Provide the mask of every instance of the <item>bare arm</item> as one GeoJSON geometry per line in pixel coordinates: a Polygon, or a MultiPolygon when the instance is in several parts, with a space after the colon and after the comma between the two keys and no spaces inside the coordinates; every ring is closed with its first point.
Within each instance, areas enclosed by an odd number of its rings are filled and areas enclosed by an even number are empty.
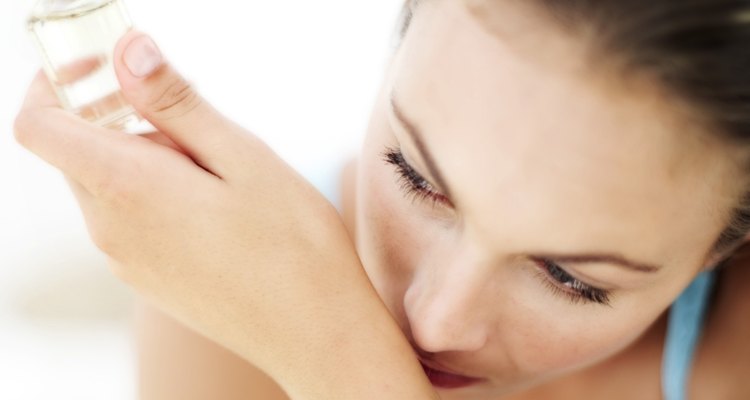
{"type": "Polygon", "coordinates": [[[274,378],[293,399],[437,399],[405,337],[369,282],[349,236],[335,209],[316,191],[256,137],[226,118],[197,94],[189,83],[162,59],[153,42],[139,32],[130,31],[119,43],[113,59],[124,97],[163,134],[185,151],[180,153],[157,142],[96,126],[61,110],[48,81],[41,75],[34,81],[14,127],[17,141],[62,171],[71,185],[94,243],[110,257],[112,272],[176,319],[261,368],[274,378]],[[140,65],[133,70],[124,62],[140,65]]]}
{"type": "MultiPolygon", "coordinates": [[[[262,371],[239,356],[210,339],[194,331],[143,299],[137,298],[137,313],[134,327],[138,357],[138,386],[139,400],[179,399],[184,400],[211,400],[215,399],[230,400],[289,400],[287,396],[275,381],[262,371]]],[[[341,215],[348,230],[353,239],[354,231],[356,160],[351,160],[342,171],[340,182],[341,215]]],[[[179,150],[175,144],[162,135],[148,135],[152,140],[179,150]]]]}
{"type": "Polygon", "coordinates": [[[263,372],[242,358],[208,338],[192,330],[142,299],[138,299],[134,332],[136,339],[138,358],[138,400],[160,400],[169,399],[192,400],[289,400],[283,391],[274,381],[263,372]]]}

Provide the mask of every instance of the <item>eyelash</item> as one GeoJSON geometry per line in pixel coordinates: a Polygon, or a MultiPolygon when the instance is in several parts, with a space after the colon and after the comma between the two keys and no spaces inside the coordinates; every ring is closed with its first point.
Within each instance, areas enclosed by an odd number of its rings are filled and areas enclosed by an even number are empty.
{"type": "Polygon", "coordinates": [[[534,259],[541,270],[540,273],[541,277],[550,289],[556,294],[562,295],[567,297],[575,304],[582,302],[594,303],[609,306],[610,304],[610,292],[606,290],[593,287],[580,281],[572,276],[559,266],[550,260],[544,259],[534,259]]]}
{"type": "MultiPolygon", "coordinates": [[[[566,297],[575,304],[582,302],[594,303],[608,306],[610,302],[610,292],[590,286],[573,277],[562,268],[550,260],[544,259],[535,260],[541,270],[540,276],[552,292],[566,297]]],[[[433,206],[440,204],[450,204],[449,199],[440,193],[405,160],[402,152],[398,149],[388,147],[382,154],[385,162],[395,167],[399,183],[406,196],[414,200],[427,201],[433,206]]]]}
{"type": "Polygon", "coordinates": [[[393,148],[387,148],[383,153],[383,158],[385,162],[395,167],[401,189],[404,191],[405,195],[413,200],[426,201],[433,207],[441,204],[452,205],[450,201],[446,196],[442,194],[410,165],[406,161],[401,150],[393,148]]]}

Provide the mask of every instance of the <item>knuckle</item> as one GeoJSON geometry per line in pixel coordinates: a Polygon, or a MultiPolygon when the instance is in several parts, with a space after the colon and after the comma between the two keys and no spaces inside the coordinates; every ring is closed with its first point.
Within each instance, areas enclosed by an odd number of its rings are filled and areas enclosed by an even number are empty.
{"type": "Polygon", "coordinates": [[[116,236],[108,232],[107,229],[103,229],[99,232],[96,231],[90,232],[91,241],[97,249],[107,256],[108,261],[111,263],[122,258],[125,251],[122,240],[118,240],[116,236]]]}
{"type": "Polygon", "coordinates": [[[94,228],[89,228],[89,234],[94,245],[100,250],[106,254],[111,255],[115,251],[114,247],[115,243],[114,241],[110,239],[108,235],[98,229],[94,228]]]}
{"type": "Polygon", "coordinates": [[[93,217],[89,215],[86,220],[87,229],[92,242],[97,248],[106,254],[111,255],[115,249],[114,247],[116,243],[115,241],[111,239],[107,226],[112,226],[107,221],[102,219],[102,215],[97,215],[93,217]]]}
{"type": "Polygon", "coordinates": [[[107,264],[110,271],[116,278],[123,282],[127,284],[132,284],[133,280],[132,275],[130,269],[123,265],[113,260],[109,260],[107,264]]]}
{"type": "Polygon", "coordinates": [[[29,147],[33,130],[34,130],[39,116],[31,110],[21,110],[15,119],[13,125],[14,139],[20,144],[25,147],[29,147]]]}
{"type": "Polygon", "coordinates": [[[176,77],[166,85],[159,95],[154,97],[150,102],[149,106],[153,113],[165,119],[178,117],[190,112],[201,104],[202,100],[191,83],[181,77],[176,77]]]}

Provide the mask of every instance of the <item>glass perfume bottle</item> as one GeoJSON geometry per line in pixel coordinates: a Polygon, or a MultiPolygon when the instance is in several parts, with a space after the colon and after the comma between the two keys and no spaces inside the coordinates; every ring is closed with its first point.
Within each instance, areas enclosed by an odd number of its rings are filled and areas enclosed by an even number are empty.
{"type": "Polygon", "coordinates": [[[39,0],[33,9],[27,23],[28,28],[42,55],[43,68],[63,107],[98,125],[133,133],[142,128],[142,119],[122,95],[112,60],[116,42],[133,26],[122,0],[39,0]]]}

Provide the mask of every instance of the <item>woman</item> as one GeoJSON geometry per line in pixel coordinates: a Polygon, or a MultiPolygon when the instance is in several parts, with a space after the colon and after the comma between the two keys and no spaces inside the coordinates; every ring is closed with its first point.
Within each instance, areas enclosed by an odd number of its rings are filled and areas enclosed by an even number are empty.
{"type": "Polygon", "coordinates": [[[114,59],[124,94],[161,132],[133,138],[89,125],[58,110],[42,78],[35,82],[15,127],[18,141],[65,172],[79,200],[94,241],[112,258],[113,272],[179,320],[173,323],[148,308],[142,321],[143,398],[284,398],[250,363],[267,372],[293,398],[495,399],[647,398],[738,399],[750,394],[744,375],[750,371],[748,271],[739,249],[748,240],[748,157],[750,129],[750,1],[652,1],[546,1],[426,0],[409,4],[403,40],[388,69],[357,167],[356,202],[348,202],[355,183],[343,184],[344,214],[356,243],[356,254],[333,208],[260,143],[212,109],[162,59],[155,45],[143,34],[131,33],[121,40],[114,59]],[[208,337],[205,341],[174,324],[184,324],[208,337]]]}

